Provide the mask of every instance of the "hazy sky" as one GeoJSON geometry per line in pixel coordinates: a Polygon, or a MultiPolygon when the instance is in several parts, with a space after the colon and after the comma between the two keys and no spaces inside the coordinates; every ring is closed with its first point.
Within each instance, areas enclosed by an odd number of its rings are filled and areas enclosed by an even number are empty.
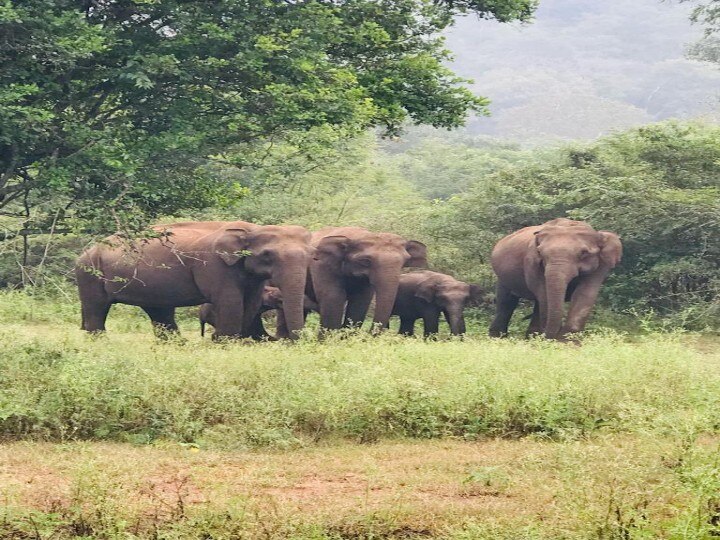
{"type": "Polygon", "coordinates": [[[691,24],[688,18],[690,6],[676,1],[648,0],[541,0],[535,22],[529,25],[504,25],[471,17],[461,19],[449,33],[447,45],[457,56],[452,68],[459,74],[474,79],[473,90],[492,100],[490,118],[473,119],[469,124],[470,131],[520,139],[594,138],[614,130],[668,118],[686,118],[717,114],[720,109],[720,68],[684,58],[686,47],[701,35],[701,28],[691,24]]]}

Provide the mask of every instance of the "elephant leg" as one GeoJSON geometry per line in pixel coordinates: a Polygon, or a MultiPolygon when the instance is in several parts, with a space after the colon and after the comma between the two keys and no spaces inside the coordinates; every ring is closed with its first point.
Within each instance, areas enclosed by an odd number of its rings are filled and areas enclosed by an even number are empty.
{"type": "Polygon", "coordinates": [[[439,327],[439,321],[440,315],[439,311],[428,311],[423,314],[424,331],[424,335],[426,338],[438,333],[439,327]]]}
{"type": "Polygon", "coordinates": [[[244,328],[243,319],[245,315],[244,308],[244,298],[242,292],[238,291],[231,292],[227,290],[221,298],[213,298],[212,302],[214,306],[216,322],[213,340],[217,340],[220,338],[238,338],[245,337],[248,335],[243,333],[244,328]]]}
{"type": "Polygon", "coordinates": [[[526,339],[534,335],[542,333],[542,328],[540,312],[540,304],[536,301],[534,305],[529,325],[526,331],[526,339]]]}
{"type": "Polygon", "coordinates": [[[348,300],[343,327],[361,327],[366,317],[374,292],[370,285],[348,295],[348,300]]]}
{"type": "Polygon", "coordinates": [[[244,298],[243,329],[242,333],[243,337],[250,337],[254,339],[262,339],[262,336],[269,336],[265,330],[261,319],[262,309],[262,295],[266,281],[258,281],[249,283],[245,291],[244,298]]]}
{"type": "Polygon", "coordinates": [[[175,308],[141,307],[150,318],[155,332],[158,337],[166,337],[171,333],[178,333],[178,327],[175,320],[175,308]]]}
{"type": "Polygon", "coordinates": [[[490,326],[489,335],[492,337],[503,337],[507,336],[509,323],[514,311],[518,304],[519,298],[511,293],[510,289],[498,283],[496,290],[496,315],[490,326]]]}
{"type": "MultiPolygon", "coordinates": [[[[284,312],[282,309],[276,309],[276,339],[289,339],[290,335],[287,325],[284,312]]],[[[305,312],[305,319],[307,316],[307,312],[305,312]]]]}
{"type": "Polygon", "coordinates": [[[400,320],[401,324],[400,325],[399,334],[409,336],[414,336],[414,328],[416,319],[411,317],[401,317],[400,320]]]}
{"type": "Polygon", "coordinates": [[[584,330],[586,323],[595,304],[605,277],[604,275],[596,276],[593,275],[586,278],[578,283],[572,295],[567,317],[566,322],[561,331],[561,337],[567,334],[581,332],[584,330]]]}
{"type": "Polygon", "coordinates": [[[250,337],[254,340],[260,341],[267,340],[275,340],[266,330],[262,318],[262,314],[258,313],[253,320],[250,327],[250,337]]]}

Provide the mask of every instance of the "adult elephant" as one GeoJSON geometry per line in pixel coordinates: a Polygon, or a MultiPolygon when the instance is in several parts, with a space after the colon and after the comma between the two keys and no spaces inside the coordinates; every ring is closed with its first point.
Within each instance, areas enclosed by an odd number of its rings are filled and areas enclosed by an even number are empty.
{"type": "Polygon", "coordinates": [[[125,243],[118,234],[108,238],[87,250],[77,261],[76,274],[82,307],[82,328],[90,332],[103,331],[111,304],[120,303],[139,306],[147,313],[156,328],[177,331],[174,315],[176,307],[213,303],[216,314],[216,330],[214,337],[244,337],[250,334],[253,321],[261,305],[264,285],[269,278],[281,290],[290,338],[303,326],[303,300],[309,262],[314,251],[310,244],[310,233],[300,226],[260,226],[241,221],[214,221],[210,222],[186,222],[154,227],[157,237],[125,243]]]}
{"type": "Polygon", "coordinates": [[[420,242],[405,239],[397,234],[372,232],[358,227],[323,228],[312,235],[312,245],[317,249],[310,267],[311,281],[308,295],[317,302],[320,311],[321,325],[324,329],[337,329],[343,326],[361,325],[366,317],[371,300],[375,295],[374,328],[384,328],[390,317],[397,293],[402,267],[427,267],[426,246],[420,242]]]}
{"type": "Polygon", "coordinates": [[[535,306],[527,334],[542,333],[549,339],[563,339],[567,334],[582,331],[598,296],[601,286],[611,271],[621,261],[622,247],[620,239],[614,232],[597,231],[585,222],[559,218],[538,226],[526,227],[500,240],[493,250],[491,257],[492,267],[498,278],[496,301],[496,315],[490,327],[490,335],[496,337],[506,335],[510,319],[520,298],[534,300],[535,306]],[[564,324],[564,303],[570,300],[570,307],[564,324]]]}

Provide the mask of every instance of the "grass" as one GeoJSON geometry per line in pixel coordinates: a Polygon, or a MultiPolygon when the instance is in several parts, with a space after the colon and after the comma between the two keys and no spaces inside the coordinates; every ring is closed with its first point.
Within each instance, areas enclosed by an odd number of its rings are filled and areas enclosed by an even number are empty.
{"type": "Polygon", "coordinates": [[[293,538],[297,540],[435,538],[454,540],[502,538],[595,538],[599,539],[710,538],[720,533],[720,469],[718,449],[720,418],[720,354],[714,337],[658,333],[633,337],[601,330],[587,337],[581,347],[541,341],[489,340],[477,329],[465,340],[426,341],[387,335],[375,340],[363,334],[346,334],[318,342],[310,330],[299,343],[219,344],[200,339],[191,311],[180,318],[184,339],[156,340],[138,309],[120,306],[112,309],[108,334],[98,338],[80,332],[74,297],[51,298],[15,292],[0,295],[0,484],[0,538],[293,538]]]}
{"type": "Polygon", "coordinates": [[[523,440],[389,442],[366,446],[352,444],[320,445],[289,452],[228,452],[197,450],[175,444],[136,446],[102,443],[13,443],[0,447],[0,496],[5,503],[0,513],[0,538],[211,538],[320,540],[438,538],[446,540],[580,538],[613,539],[667,538],[712,538],[718,531],[720,472],[717,462],[718,438],[676,440],[638,435],[604,435],[591,440],[564,442],[523,440]]]}

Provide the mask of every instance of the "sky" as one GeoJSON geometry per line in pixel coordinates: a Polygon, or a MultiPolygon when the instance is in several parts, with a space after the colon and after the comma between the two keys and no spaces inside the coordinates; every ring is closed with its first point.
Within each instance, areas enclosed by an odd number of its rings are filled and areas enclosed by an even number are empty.
{"type": "Polygon", "coordinates": [[[703,29],[689,21],[690,4],[668,0],[540,0],[540,7],[532,24],[501,24],[472,17],[461,18],[447,34],[447,47],[456,55],[451,67],[457,74],[473,79],[472,90],[491,100],[491,116],[470,119],[467,129],[471,132],[528,141],[549,142],[566,139],[590,139],[634,126],[670,118],[697,118],[720,119],[720,67],[688,59],[685,55],[687,47],[701,37],[703,29]]]}

